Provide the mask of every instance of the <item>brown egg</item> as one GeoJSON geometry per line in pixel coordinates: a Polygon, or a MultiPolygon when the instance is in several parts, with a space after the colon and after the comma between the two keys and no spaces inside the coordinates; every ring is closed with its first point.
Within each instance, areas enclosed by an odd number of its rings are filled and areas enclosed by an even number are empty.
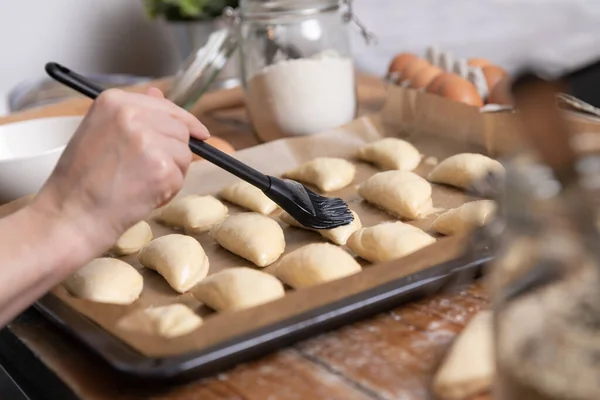
{"type": "MultiPolygon", "coordinates": [[[[225,140],[214,136],[210,136],[205,142],[222,151],[228,154],[235,152],[235,148],[231,144],[225,140]]],[[[203,158],[198,156],[194,154],[193,157],[193,161],[203,160],[203,158]]]]}
{"type": "Polygon", "coordinates": [[[400,73],[399,82],[409,81],[417,74],[423,69],[429,67],[431,64],[426,60],[422,58],[417,58],[408,63],[400,73]]]}
{"type": "Polygon", "coordinates": [[[451,100],[478,107],[483,107],[483,101],[476,88],[471,82],[457,75],[454,75],[445,80],[443,84],[439,90],[439,94],[444,97],[451,100]]]}
{"type": "Polygon", "coordinates": [[[488,86],[488,90],[491,91],[498,82],[509,74],[502,68],[498,66],[494,65],[489,65],[482,68],[482,71],[485,77],[488,86]]]}
{"type": "Polygon", "coordinates": [[[495,104],[513,106],[513,100],[511,92],[511,85],[512,81],[510,77],[506,76],[498,82],[491,91],[487,99],[486,104],[495,104]]]}
{"type": "Polygon", "coordinates": [[[410,62],[419,57],[414,54],[405,52],[397,55],[394,58],[391,62],[388,68],[388,73],[399,72],[403,70],[410,62]]]}
{"type": "Polygon", "coordinates": [[[468,60],[468,66],[473,67],[483,67],[488,65],[492,65],[492,63],[488,60],[484,58],[472,58],[468,60]]]}
{"type": "Polygon", "coordinates": [[[439,94],[439,92],[443,84],[455,74],[446,72],[442,72],[442,73],[436,76],[426,87],[425,91],[428,93],[435,94],[439,94]]]}
{"type": "Polygon", "coordinates": [[[420,70],[417,74],[416,73],[410,82],[410,87],[416,89],[424,88],[428,86],[435,78],[443,72],[441,69],[435,66],[430,66],[420,70]]]}

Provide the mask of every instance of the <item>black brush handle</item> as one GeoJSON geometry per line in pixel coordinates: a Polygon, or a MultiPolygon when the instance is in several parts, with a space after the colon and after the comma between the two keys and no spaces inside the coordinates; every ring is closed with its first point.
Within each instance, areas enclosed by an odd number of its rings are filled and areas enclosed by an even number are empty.
{"type": "Polygon", "coordinates": [[[264,191],[268,191],[271,187],[271,179],[266,175],[245,164],[205,142],[194,138],[190,138],[189,146],[193,153],[202,157],[213,164],[227,171],[243,180],[264,191]]]}
{"type": "Polygon", "coordinates": [[[92,99],[96,99],[104,89],[92,82],[88,79],[55,62],[46,63],[45,69],[48,75],[57,81],[92,99]]]}
{"type": "MultiPolygon", "coordinates": [[[[269,190],[271,185],[270,177],[254,169],[203,141],[190,137],[189,146],[192,151],[199,156],[240,178],[264,191],[269,190]]],[[[85,77],[55,62],[46,63],[45,69],[49,76],[61,83],[92,99],[96,99],[105,89],[97,85],[85,77]]]]}

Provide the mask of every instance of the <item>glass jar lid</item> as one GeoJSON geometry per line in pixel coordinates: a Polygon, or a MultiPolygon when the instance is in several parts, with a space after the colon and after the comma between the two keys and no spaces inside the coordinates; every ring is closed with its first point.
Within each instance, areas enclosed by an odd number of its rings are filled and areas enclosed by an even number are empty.
{"type": "Polygon", "coordinates": [[[241,18],[258,19],[268,19],[285,15],[308,15],[335,9],[340,7],[341,0],[240,0],[239,9],[241,18]]]}

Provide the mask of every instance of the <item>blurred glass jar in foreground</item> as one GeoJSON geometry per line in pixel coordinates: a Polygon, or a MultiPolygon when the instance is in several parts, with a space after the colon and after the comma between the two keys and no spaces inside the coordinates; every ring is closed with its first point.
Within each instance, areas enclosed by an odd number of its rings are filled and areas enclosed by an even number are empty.
{"type": "Polygon", "coordinates": [[[300,1],[278,0],[265,1],[255,0],[241,0],[240,5],[240,38],[243,80],[246,91],[246,102],[249,115],[259,139],[267,141],[287,136],[312,134],[344,124],[355,118],[357,106],[354,70],[347,29],[347,21],[344,17],[338,0],[310,0],[300,1]]]}
{"type": "Polygon", "coordinates": [[[516,156],[507,166],[506,189],[498,204],[504,225],[497,256],[490,269],[493,304],[495,317],[494,332],[496,350],[497,376],[494,399],[509,400],[594,400],[600,398],[600,272],[598,260],[584,245],[585,234],[575,222],[572,212],[577,206],[577,196],[565,195],[549,168],[537,163],[531,156],[516,156]]]}

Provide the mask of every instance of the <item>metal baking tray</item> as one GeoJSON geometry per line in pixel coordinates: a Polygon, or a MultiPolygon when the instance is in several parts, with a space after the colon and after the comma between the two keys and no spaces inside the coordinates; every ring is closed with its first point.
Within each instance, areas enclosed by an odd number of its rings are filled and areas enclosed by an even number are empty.
{"type": "Polygon", "coordinates": [[[202,351],[165,358],[148,358],[67,305],[53,294],[48,294],[35,304],[35,308],[69,334],[81,341],[93,352],[97,354],[113,368],[131,378],[166,383],[180,383],[209,376],[277,350],[293,343],[391,309],[411,301],[446,290],[452,290],[465,283],[470,282],[482,273],[482,266],[492,259],[490,247],[481,245],[476,250],[468,249],[461,257],[388,282],[384,284],[314,309],[296,316],[239,336],[202,351]]]}

